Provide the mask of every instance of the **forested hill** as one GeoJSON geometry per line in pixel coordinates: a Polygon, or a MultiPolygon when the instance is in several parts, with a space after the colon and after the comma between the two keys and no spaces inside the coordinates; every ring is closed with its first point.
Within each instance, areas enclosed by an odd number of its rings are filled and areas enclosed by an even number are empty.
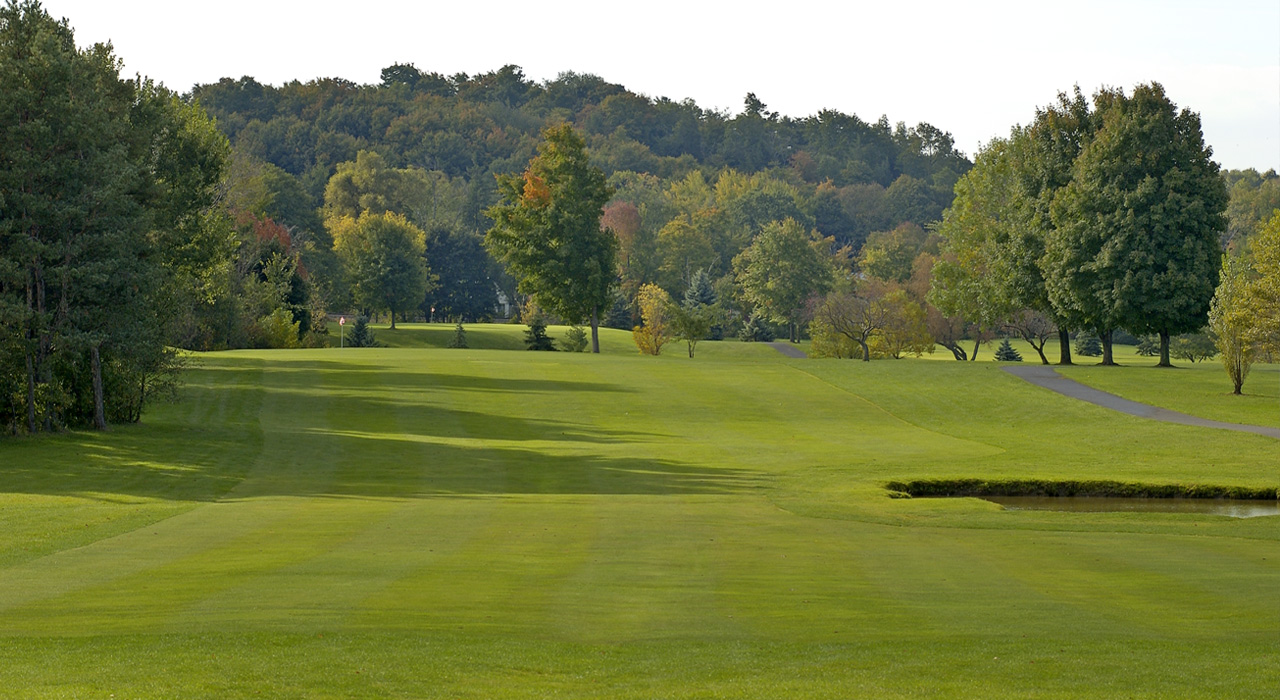
{"type": "Polygon", "coordinates": [[[473,76],[424,73],[410,64],[384,68],[380,85],[360,85],[336,78],[272,87],[248,77],[195,87],[191,95],[213,116],[241,155],[277,166],[298,179],[316,207],[322,203],[326,184],[342,162],[355,161],[360,151],[377,152],[388,167],[434,171],[467,188],[458,216],[473,230],[488,227],[482,211],[496,200],[493,174],[520,171],[529,162],[544,125],[567,120],[585,135],[594,162],[619,183],[634,181],[628,173],[642,174],[666,183],[679,181],[697,169],[711,182],[727,168],[748,175],[768,170],[804,195],[807,223],[856,249],[872,231],[887,231],[908,220],[921,225],[938,218],[951,199],[954,182],[972,166],[947,133],[929,124],[893,126],[885,116],[873,123],[834,110],[799,118],[772,113],[756,96],[747,94],[742,111],[735,115],[699,107],[695,102],[641,96],[597,76],[567,72],[552,81],[531,82],[516,65],[473,76]]]}

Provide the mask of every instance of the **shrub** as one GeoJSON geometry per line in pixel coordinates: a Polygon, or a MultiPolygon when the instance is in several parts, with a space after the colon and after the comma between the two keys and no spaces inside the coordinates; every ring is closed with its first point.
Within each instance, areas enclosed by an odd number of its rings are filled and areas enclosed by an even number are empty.
{"type": "Polygon", "coordinates": [[[569,352],[584,352],[590,342],[585,328],[579,325],[573,325],[569,329],[559,344],[562,351],[569,352]]]}
{"type": "Polygon", "coordinates": [[[1151,357],[1159,354],[1160,350],[1158,337],[1154,336],[1143,336],[1136,345],[1136,351],[1139,356],[1151,357]]]}
{"type": "Polygon", "coordinates": [[[299,348],[299,322],[294,321],[292,313],[287,308],[279,307],[258,321],[257,325],[261,341],[264,346],[270,348],[299,348]]]}
{"type": "Polygon", "coordinates": [[[1215,343],[1207,334],[1201,332],[1178,335],[1172,338],[1170,342],[1170,353],[1173,357],[1187,360],[1194,363],[1199,361],[1211,359],[1217,356],[1217,349],[1215,343]]]}
{"type": "Polygon", "coordinates": [[[653,283],[642,286],[637,296],[637,302],[644,325],[633,328],[633,339],[642,354],[659,355],[662,346],[671,340],[672,332],[670,315],[673,304],[667,292],[653,283]]]}
{"type": "Polygon", "coordinates": [[[862,355],[861,346],[844,334],[836,332],[830,324],[820,319],[815,319],[809,323],[808,332],[811,339],[808,355],[812,358],[836,358],[861,359],[862,355]]]}

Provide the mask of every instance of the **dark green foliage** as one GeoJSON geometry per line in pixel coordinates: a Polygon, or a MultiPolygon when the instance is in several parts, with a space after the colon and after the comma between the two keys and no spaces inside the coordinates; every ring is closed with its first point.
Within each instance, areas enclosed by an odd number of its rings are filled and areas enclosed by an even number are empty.
{"type": "Polygon", "coordinates": [[[0,376],[0,423],[10,432],[48,431],[78,424],[104,429],[109,421],[137,421],[152,388],[167,384],[176,368],[169,346],[185,312],[203,300],[227,251],[225,232],[212,212],[229,145],[203,113],[147,80],[120,80],[119,63],[108,44],[77,50],[69,24],[53,20],[37,2],[7,2],[0,9],[0,258],[0,376]]]}
{"type": "Polygon", "coordinates": [[[345,345],[351,347],[376,347],[379,345],[375,338],[375,334],[369,327],[369,320],[368,316],[361,314],[356,319],[351,330],[347,335],[345,345]]]}
{"type": "Polygon", "coordinates": [[[1140,338],[1136,346],[1136,353],[1140,356],[1148,357],[1158,355],[1160,351],[1159,337],[1147,335],[1140,338]]]}
{"type": "Polygon", "coordinates": [[[498,177],[502,200],[485,213],[494,221],[484,240],[491,253],[506,266],[507,271],[518,280],[520,292],[536,297],[538,304],[555,315],[574,323],[590,321],[593,352],[599,353],[597,331],[600,314],[612,301],[617,272],[618,238],[611,230],[601,228],[602,209],[613,193],[602,172],[588,162],[584,139],[569,125],[563,123],[543,130],[544,141],[523,174],[498,177]]]}
{"type": "Polygon", "coordinates": [[[1003,362],[1022,362],[1023,359],[1020,353],[1012,347],[1010,340],[1005,338],[995,352],[995,360],[1003,362]]]}
{"type": "MultiPolygon", "coordinates": [[[[1209,149],[1204,145],[1198,115],[1185,109],[1179,111],[1158,83],[1139,85],[1130,96],[1118,90],[1101,90],[1094,96],[1096,132],[1074,161],[1071,181],[1055,198],[1049,212],[1057,231],[1048,241],[1045,257],[1049,295],[1055,308],[1081,319],[1085,327],[1106,328],[1125,327],[1136,333],[1159,333],[1162,339],[1161,365],[1168,365],[1166,339],[1171,335],[1203,327],[1221,268],[1221,237],[1226,229],[1227,191],[1209,149]]],[[[1111,363],[1109,354],[1104,354],[1103,364],[1111,363]]]]}
{"type": "MultiPolygon", "coordinates": [[[[338,164],[353,159],[360,148],[386,155],[393,167],[417,165],[477,184],[476,198],[468,207],[468,224],[483,229],[481,212],[496,201],[493,175],[514,172],[531,156],[542,125],[566,119],[587,136],[596,164],[610,173],[626,170],[678,177],[698,166],[714,169],[725,166],[749,173],[770,169],[785,171],[810,188],[829,183],[824,206],[789,214],[846,243],[857,243],[871,231],[888,230],[905,220],[921,224],[937,218],[950,201],[953,183],[971,166],[947,133],[925,122],[912,127],[882,119],[872,122],[831,110],[800,118],[777,115],[753,97],[736,117],[686,101],[648,98],[594,76],[568,72],[542,84],[528,80],[518,66],[509,65],[488,73],[447,77],[402,63],[383,69],[380,84],[362,85],[331,78],[269,86],[247,77],[196,86],[192,93],[245,152],[277,165],[305,182],[318,182],[317,197],[338,164]]],[[[769,207],[762,203],[746,207],[760,213],[769,207]]],[[[756,217],[744,209],[744,220],[756,217]]]]}
{"type": "Polygon", "coordinates": [[[526,350],[535,351],[556,351],[553,340],[547,335],[545,319],[538,314],[527,320],[527,328],[524,339],[526,350]]]}
{"type": "Polygon", "coordinates": [[[584,351],[589,346],[589,340],[586,329],[579,325],[574,325],[569,328],[564,337],[559,343],[559,347],[561,351],[578,353],[584,351]]]}
{"type": "Polygon", "coordinates": [[[495,279],[500,273],[494,261],[484,249],[482,236],[449,224],[437,223],[426,228],[426,255],[432,271],[438,278],[436,286],[427,293],[421,305],[424,315],[447,318],[455,318],[465,321],[480,321],[492,317],[497,301],[495,279]]]}
{"type": "Polygon", "coordinates": [[[739,331],[738,337],[741,341],[748,342],[770,342],[774,340],[776,336],[772,326],[765,320],[758,315],[753,313],[739,331]]]}
{"type": "Polygon", "coordinates": [[[613,303],[602,322],[603,326],[614,329],[629,330],[638,324],[638,320],[634,316],[633,311],[628,299],[621,294],[616,294],[613,303]]]}
{"type": "Polygon", "coordinates": [[[461,322],[457,322],[454,335],[450,340],[447,347],[450,348],[464,349],[468,347],[467,343],[466,332],[461,322]]]}
{"type": "Polygon", "coordinates": [[[1076,335],[1074,346],[1074,350],[1076,354],[1087,357],[1096,357],[1102,355],[1102,343],[1096,335],[1086,332],[1082,332],[1076,335]]]}
{"type": "Polygon", "coordinates": [[[888,482],[885,487],[891,491],[915,497],[994,496],[1104,497],[1145,498],[1201,498],[1276,499],[1279,495],[1275,487],[1252,487],[1199,484],[1156,484],[1099,480],[1040,480],[959,478],[961,479],[930,479],[888,482]]]}

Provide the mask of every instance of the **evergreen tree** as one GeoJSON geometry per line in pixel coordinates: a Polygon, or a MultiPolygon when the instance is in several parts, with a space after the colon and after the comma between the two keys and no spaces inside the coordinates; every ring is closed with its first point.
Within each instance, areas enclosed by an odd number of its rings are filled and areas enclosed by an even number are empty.
{"type": "Polygon", "coordinates": [[[227,143],[202,114],[146,80],[121,80],[118,61],[107,44],[78,50],[67,21],[56,21],[34,0],[0,6],[0,238],[0,360],[18,364],[0,371],[0,394],[12,398],[0,418],[12,430],[52,430],[68,424],[90,424],[102,430],[112,420],[136,420],[159,375],[176,371],[175,354],[167,347],[173,323],[223,249],[217,235],[211,236],[208,210],[225,164],[227,143]]]}
{"type": "Polygon", "coordinates": [[[746,342],[769,342],[775,340],[775,335],[771,326],[758,314],[752,313],[738,334],[740,340],[746,342]]]}
{"type": "Polygon", "coordinates": [[[683,300],[686,307],[693,306],[710,306],[716,304],[717,298],[710,275],[704,268],[699,268],[692,276],[683,300]]]}
{"type": "Polygon", "coordinates": [[[1080,332],[1076,338],[1074,348],[1075,353],[1081,356],[1092,357],[1096,357],[1101,355],[1103,350],[1101,342],[1097,336],[1088,332],[1080,332]]]}
{"type": "Polygon", "coordinates": [[[541,314],[535,314],[527,322],[528,327],[525,333],[524,341],[526,346],[526,350],[535,351],[555,351],[556,349],[552,340],[547,334],[545,321],[541,314]]]}
{"type": "Polygon", "coordinates": [[[466,335],[466,332],[461,322],[457,322],[454,335],[449,342],[447,347],[450,348],[464,349],[468,347],[466,335]]]}
{"type": "Polygon", "coordinates": [[[1003,362],[1022,362],[1023,359],[1020,353],[1012,347],[1010,340],[1006,338],[1002,342],[995,353],[995,360],[1003,362]]]}
{"type": "Polygon", "coordinates": [[[346,345],[352,347],[378,347],[374,332],[369,327],[369,317],[363,314],[357,316],[350,334],[347,336],[346,345]]]}
{"type": "Polygon", "coordinates": [[[589,339],[585,328],[579,325],[573,325],[566,333],[564,338],[559,343],[560,349],[566,352],[581,353],[589,346],[589,339]]]}

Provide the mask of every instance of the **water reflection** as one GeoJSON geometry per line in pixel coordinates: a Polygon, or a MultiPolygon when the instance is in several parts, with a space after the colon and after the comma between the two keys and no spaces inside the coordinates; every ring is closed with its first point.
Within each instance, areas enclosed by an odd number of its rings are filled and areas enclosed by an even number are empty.
{"type": "Polygon", "coordinates": [[[1207,514],[1243,518],[1280,515],[1280,501],[1273,500],[1152,498],[1071,497],[995,496],[986,496],[982,499],[999,504],[1010,510],[1042,510],[1084,512],[1146,512],[1207,514]]]}

